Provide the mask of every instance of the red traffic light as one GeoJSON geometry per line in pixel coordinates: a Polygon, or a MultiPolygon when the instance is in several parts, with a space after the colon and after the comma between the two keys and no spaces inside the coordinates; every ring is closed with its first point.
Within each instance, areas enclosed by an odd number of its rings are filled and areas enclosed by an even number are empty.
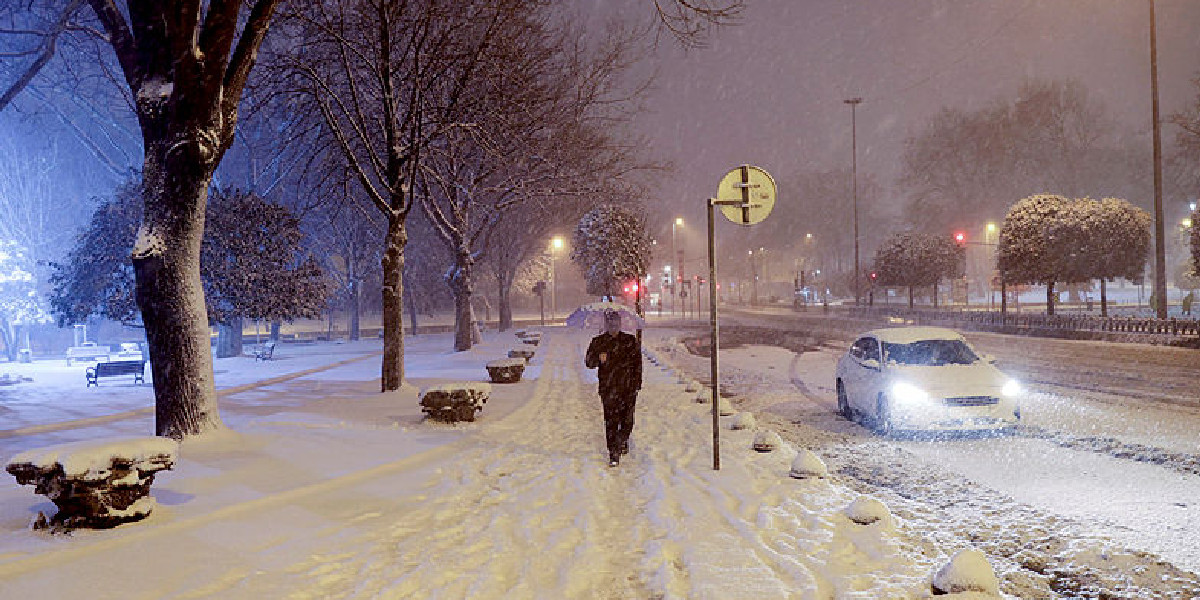
{"type": "Polygon", "coordinates": [[[962,231],[954,233],[954,239],[957,244],[961,245],[965,244],[966,240],[966,234],[962,231]]]}
{"type": "Polygon", "coordinates": [[[877,279],[877,272],[871,272],[870,274],[870,278],[873,280],[877,279]]]}

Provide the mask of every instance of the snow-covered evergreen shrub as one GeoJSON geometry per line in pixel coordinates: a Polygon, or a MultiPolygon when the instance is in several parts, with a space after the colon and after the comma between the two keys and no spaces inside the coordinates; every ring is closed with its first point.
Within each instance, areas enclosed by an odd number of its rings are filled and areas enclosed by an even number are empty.
{"type": "Polygon", "coordinates": [[[951,560],[934,574],[931,587],[937,592],[948,594],[975,592],[999,597],[999,581],[983,552],[972,548],[967,548],[956,553],[951,560]]]}

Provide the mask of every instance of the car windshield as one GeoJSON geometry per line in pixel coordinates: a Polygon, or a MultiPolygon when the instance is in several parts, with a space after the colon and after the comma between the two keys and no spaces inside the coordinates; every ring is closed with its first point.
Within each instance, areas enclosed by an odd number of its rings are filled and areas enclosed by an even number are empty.
{"type": "Polygon", "coordinates": [[[893,364],[908,365],[940,366],[945,365],[963,365],[975,363],[979,359],[962,340],[922,340],[906,344],[884,343],[886,361],[893,364]]]}

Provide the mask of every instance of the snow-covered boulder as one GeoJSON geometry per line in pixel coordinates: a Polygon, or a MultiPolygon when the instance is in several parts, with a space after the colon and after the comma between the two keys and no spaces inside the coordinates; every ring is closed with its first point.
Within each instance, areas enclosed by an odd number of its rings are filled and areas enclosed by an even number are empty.
{"type": "Polygon", "coordinates": [[[868,525],[879,522],[890,525],[891,517],[888,507],[882,501],[866,495],[860,496],[845,508],[843,512],[851,521],[861,525],[868,525]]]}
{"type": "Polygon", "coordinates": [[[748,412],[743,412],[736,415],[733,419],[729,429],[738,430],[752,429],[756,428],[756,422],[753,414],[748,412]]]}
{"type": "Polygon", "coordinates": [[[934,574],[931,586],[934,594],[954,594],[966,592],[974,592],[999,597],[999,581],[986,557],[981,551],[968,547],[956,553],[951,560],[934,574]]]}
{"type": "Polygon", "coordinates": [[[49,524],[66,528],[83,527],[110,527],[144,518],[153,510],[156,500],[148,495],[157,471],[171,469],[177,460],[179,444],[175,440],[161,437],[129,437],[92,440],[63,444],[30,450],[14,456],[6,465],[6,471],[13,475],[19,484],[33,484],[37,493],[45,495],[59,508],[51,520],[49,524]]]}
{"type": "Polygon", "coordinates": [[[728,399],[724,397],[719,397],[718,407],[718,411],[721,416],[730,416],[736,413],[732,406],[728,399]]]}
{"type": "Polygon", "coordinates": [[[486,369],[493,383],[514,383],[520,380],[526,364],[526,359],[522,358],[505,358],[491,361],[486,364],[486,369]]]}
{"type": "Polygon", "coordinates": [[[454,382],[436,385],[422,391],[419,401],[423,411],[428,417],[449,422],[462,421],[474,421],[476,412],[481,411],[490,396],[491,385],[483,382],[454,382]]]}
{"type": "Polygon", "coordinates": [[[524,359],[525,363],[527,363],[534,357],[535,353],[534,349],[520,348],[509,349],[507,354],[509,358],[519,358],[524,359]]]}
{"type": "Polygon", "coordinates": [[[793,460],[789,474],[791,477],[799,479],[818,478],[825,478],[828,474],[828,469],[822,460],[814,453],[810,450],[806,449],[801,449],[793,460]]]}
{"type": "Polygon", "coordinates": [[[780,436],[772,430],[764,429],[757,431],[752,446],[755,451],[762,452],[771,452],[782,446],[782,440],[780,436]]]}

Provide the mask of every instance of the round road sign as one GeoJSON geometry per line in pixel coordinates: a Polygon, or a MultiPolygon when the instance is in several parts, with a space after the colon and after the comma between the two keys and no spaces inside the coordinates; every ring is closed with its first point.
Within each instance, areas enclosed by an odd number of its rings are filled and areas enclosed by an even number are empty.
{"type": "Polygon", "coordinates": [[[716,199],[724,216],[732,222],[743,225],[754,225],[765,219],[773,209],[776,197],[776,185],[771,176],[764,170],[755,166],[743,165],[728,172],[719,183],[716,199]],[[733,204],[729,201],[740,201],[733,204]]]}

